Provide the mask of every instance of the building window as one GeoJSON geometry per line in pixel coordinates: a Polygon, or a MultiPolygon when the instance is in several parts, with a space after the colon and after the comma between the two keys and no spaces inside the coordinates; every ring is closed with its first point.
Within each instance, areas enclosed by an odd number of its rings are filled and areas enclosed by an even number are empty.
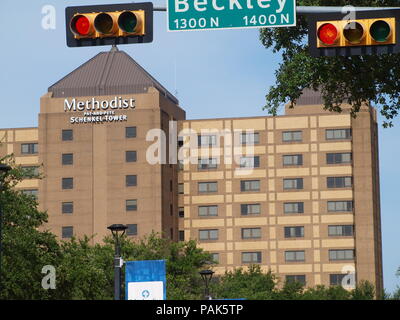
{"type": "Polygon", "coordinates": [[[199,183],[198,184],[198,192],[201,193],[206,193],[217,192],[217,182],[201,182],[199,183]]]}
{"type": "Polygon", "coordinates": [[[133,200],[126,200],[126,211],[137,211],[137,200],[135,199],[133,200]]]}
{"type": "Polygon", "coordinates": [[[326,154],[327,164],[334,164],[351,163],[352,161],[352,153],[328,153],[326,154]]]}
{"type": "Polygon", "coordinates": [[[37,154],[38,152],[38,144],[36,143],[27,143],[25,144],[21,144],[21,154],[25,155],[26,154],[37,154]]]}
{"type": "Polygon", "coordinates": [[[136,236],[137,234],[137,224],[127,224],[128,229],[127,227],[126,234],[129,236],[136,236]]]}
{"type": "Polygon", "coordinates": [[[63,202],[62,205],[62,214],[72,214],[73,212],[73,202],[63,202]]]}
{"type": "Polygon", "coordinates": [[[259,139],[259,133],[257,132],[253,133],[249,133],[245,132],[240,134],[240,144],[245,145],[250,145],[259,144],[260,140],[259,139]]]}
{"type": "Polygon", "coordinates": [[[177,147],[179,148],[183,146],[184,144],[184,136],[178,136],[177,147]]]}
{"type": "Polygon", "coordinates": [[[261,237],[261,228],[242,228],[241,231],[242,239],[260,239],[261,237]]]}
{"type": "Polygon", "coordinates": [[[198,146],[201,147],[209,147],[216,146],[217,144],[217,136],[215,135],[198,135],[198,146]]]}
{"type": "Polygon", "coordinates": [[[219,253],[211,253],[211,258],[212,262],[213,262],[218,264],[220,261],[220,257],[219,253]]]}
{"type": "Polygon", "coordinates": [[[306,276],[304,275],[286,275],[285,279],[286,281],[286,283],[292,283],[297,282],[302,284],[303,285],[307,284],[306,283],[306,276]]]}
{"type": "Polygon", "coordinates": [[[185,231],[183,230],[179,230],[179,241],[185,241],[185,231]]]}
{"type": "Polygon", "coordinates": [[[297,178],[293,179],[284,179],[283,182],[283,189],[286,190],[299,189],[303,189],[303,178],[297,178]]]}
{"type": "Polygon", "coordinates": [[[62,189],[73,189],[73,178],[62,178],[62,189]]]}
{"type": "Polygon", "coordinates": [[[352,225],[332,225],[328,226],[328,235],[331,236],[353,236],[354,234],[354,226],[352,225]]]}
{"type": "Polygon", "coordinates": [[[178,212],[179,219],[180,218],[184,218],[184,207],[179,207],[178,212]]]}
{"type": "Polygon", "coordinates": [[[203,217],[204,216],[218,216],[218,206],[214,205],[212,206],[199,206],[198,209],[198,215],[203,217]]]}
{"type": "Polygon", "coordinates": [[[67,227],[62,227],[62,238],[66,239],[67,238],[72,238],[73,234],[73,227],[71,226],[65,226],[67,227]]]}
{"type": "Polygon", "coordinates": [[[303,165],[303,155],[299,154],[301,155],[283,155],[283,166],[288,166],[303,165]]]}
{"type": "Polygon", "coordinates": [[[262,256],[261,252],[243,252],[242,255],[242,263],[261,263],[262,261],[262,256]]]}
{"type": "Polygon", "coordinates": [[[352,133],[351,129],[327,129],[326,132],[326,140],[336,140],[351,139],[352,135],[352,133]]]}
{"type": "Polygon", "coordinates": [[[218,229],[210,229],[208,230],[199,230],[199,240],[205,241],[210,240],[218,240],[218,229]]]}
{"type": "Polygon", "coordinates": [[[217,162],[217,158],[199,158],[198,161],[198,169],[203,170],[212,169],[216,169],[218,166],[217,162]]]}
{"type": "Polygon", "coordinates": [[[284,203],[284,213],[288,214],[293,213],[304,213],[304,203],[302,202],[292,202],[288,203],[284,203]]]}
{"type": "Polygon", "coordinates": [[[39,167],[37,166],[25,166],[20,169],[22,169],[22,173],[24,178],[27,179],[37,178],[39,175],[39,167]]]}
{"type": "Polygon", "coordinates": [[[305,251],[286,251],[285,254],[285,261],[288,262],[304,262],[305,260],[305,251]]]}
{"type": "Polygon", "coordinates": [[[62,141],[72,141],[73,139],[73,130],[71,129],[64,129],[66,130],[62,130],[62,141]]]}
{"type": "Polygon", "coordinates": [[[136,162],[137,160],[137,152],[135,151],[126,151],[126,162],[136,162]]]}
{"type": "Polygon", "coordinates": [[[28,190],[22,190],[22,193],[26,195],[34,197],[36,200],[38,196],[38,189],[30,189],[28,190]]]}
{"type": "Polygon", "coordinates": [[[240,167],[243,168],[259,168],[260,166],[260,158],[259,156],[255,156],[253,157],[241,157],[240,160],[240,167]]]}
{"type": "Polygon", "coordinates": [[[69,154],[62,154],[62,165],[73,165],[73,154],[71,153],[67,153],[69,154]]]}
{"type": "Polygon", "coordinates": [[[352,187],[352,177],[327,177],[327,187],[330,188],[345,188],[352,187]]]}
{"type": "Polygon", "coordinates": [[[243,181],[240,181],[240,187],[242,192],[249,191],[260,191],[260,181],[258,180],[247,180],[243,181]]]}
{"type": "Polygon", "coordinates": [[[261,213],[261,205],[259,204],[241,204],[241,215],[257,215],[261,213]]]}
{"type": "Polygon", "coordinates": [[[285,238],[295,238],[304,237],[304,226],[295,226],[291,227],[286,227],[284,228],[284,232],[285,238]]]}
{"type": "Polygon", "coordinates": [[[184,194],[184,184],[183,183],[179,183],[178,186],[178,194],[184,194]]]}
{"type": "MultiPolygon", "coordinates": [[[[348,275],[346,274],[330,274],[330,285],[333,286],[342,286],[343,282],[343,279],[348,275]]],[[[346,285],[346,284],[347,283],[343,284],[346,285]]]]}
{"type": "Polygon", "coordinates": [[[353,201],[328,201],[327,205],[328,209],[328,212],[349,212],[353,211],[353,201]]]}
{"type": "Polygon", "coordinates": [[[126,187],[135,186],[137,186],[137,176],[135,175],[127,175],[126,178],[126,187]]]}
{"type": "Polygon", "coordinates": [[[125,137],[128,138],[136,138],[137,132],[136,127],[126,127],[125,130],[125,137]]]}
{"type": "Polygon", "coordinates": [[[346,249],[344,250],[329,250],[329,258],[331,261],[338,260],[354,260],[355,256],[355,254],[354,249],[346,249]]]}
{"type": "Polygon", "coordinates": [[[285,142],[301,142],[302,140],[302,131],[288,131],[282,133],[282,141],[285,142]]]}

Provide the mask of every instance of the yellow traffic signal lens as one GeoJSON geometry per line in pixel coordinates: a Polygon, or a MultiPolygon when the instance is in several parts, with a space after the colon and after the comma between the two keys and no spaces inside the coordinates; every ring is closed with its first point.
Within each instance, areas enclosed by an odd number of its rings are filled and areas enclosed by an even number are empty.
{"type": "Polygon", "coordinates": [[[321,25],[318,30],[318,39],[326,45],[331,45],[335,44],[338,38],[339,34],[337,27],[330,23],[326,23],[326,24],[321,25]]]}
{"type": "Polygon", "coordinates": [[[136,15],[132,12],[126,11],[121,13],[118,19],[118,25],[121,30],[126,33],[134,33],[138,24],[138,20],[136,15]]]}
{"type": "Polygon", "coordinates": [[[94,21],[94,26],[97,32],[101,33],[102,34],[109,34],[113,33],[113,28],[114,24],[113,19],[109,14],[105,13],[101,13],[97,15],[94,21]]]}
{"type": "Polygon", "coordinates": [[[345,38],[348,42],[352,44],[356,44],[361,43],[363,39],[365,36],[365,32],[364,28],[361,23],[355,22],[350,22],[348,23],[347,23],[344,29],[343,34],[345,38]]]}
{"type": "Polygon", "coordinates": [[[370,29],[370,33],[373,39],[377,42],[384,42],[388,41],[392,31],[390,25],[385,21],[381,20],[377,20],[371,25],[370,29]]]}
{"type": "Polygon", "coordinates": [[[77,35],[82,36],[86,36],[89,34],[90,28],[90,22],[88,18],[86,16],[82,15],[76,15],[71,21],[71,22],[70,26],[72,31],[77,35]]]}

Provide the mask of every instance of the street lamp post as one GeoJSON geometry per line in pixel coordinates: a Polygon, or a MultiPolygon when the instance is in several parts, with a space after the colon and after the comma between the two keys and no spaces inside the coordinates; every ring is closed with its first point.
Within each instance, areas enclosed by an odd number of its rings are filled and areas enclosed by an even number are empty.
{"type": "Polygon", "coordinates": [[[120,245],[120,238],[124,235],[127,228],[127,226],[126,225],[118,224],[114,224],[106,228],[111,231],[115,242],[115,246],[114,269],[114,300],[120,300],[121,296],[121,270],[123,263],[122,258],[121,260],[120,245]]]}
{"type": "MultiPolygon", "coordinates": [[[[1,279],[1,271],[2,253],[2,235],[3,221],[3,217],[1,205],[0,203],[0,290],[2,290],[1,279]]],[[[0,164],[0,174],[2,174],[7,172],[12,169],[11,168],[10,166],[4,164],[0,164]]],[[[0,192],[2,192],[2,180],[0,177],[0,192]]]]}
{"type": "Polygon", "coordinates": [[[205,286],[205,299],[207,300],[211,300],[211,297],[209,293],[209,285],[212,277],[214,273],[214,271],[207,269],[208,270],[203,270],[198,273],[201,275],[201,276],[205,286]]]}

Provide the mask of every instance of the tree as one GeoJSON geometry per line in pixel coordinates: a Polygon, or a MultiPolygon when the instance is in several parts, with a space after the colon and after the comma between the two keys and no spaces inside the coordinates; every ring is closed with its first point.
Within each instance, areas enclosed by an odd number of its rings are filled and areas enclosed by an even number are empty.
{"type": "Polygon", "coordinates": [[[272,272],[263,273],[259,265],[252,265],[246,270],[242,268],[237,268],[232,271],[228,271],[222,276],[217,278],[211,285],[211,293],[213,297],[222,298],[245,298],[251,300],[268,300],[273,299],[276,279],[272,272]]]}
{"type": "MultiPolygon", "coordinates": [[[[297,100],[305,88],[320,90],[324,100],[324,109],[337,112],[342,112],[342,104],[347,103],[352,106],[351,113],[355,117],[362,104],[371,102],[380,106],[380,112],[385,118],[384,127],[393,126],[393,120],[397,116],[400,109],[400,54],[393,54],[374,56],[328,57],[312,58],[308,52],[308,30],[307,19],[303,16],[298,16],[297,27],[289,28],[264,28],[260,30],[260,39],[265,48],[272,48],[274,53],[282,52],[282,62],[276,72],[276,83],[269,90],[266,96],[266,104],[264,108],[271,114],[276,115],[279,107],[283,104],[289,103],[292,109],[295,105],[297,100]]],[[[398,0],[297,0],[297,6],[343,6],[351,4],[353,6],[398,6],[398,0]]]]}
{"type": "Polygon", "coordinates": [[[47,222],[47,213],[37,210],[37,202],[35,198],[14,189],[15,185],[22,180],[24,173],[20,167],[16,167],[10,155],[0,160],[0,163],[6,163],[12,165],[13,169],[1,178],[3,187],[0,193],[0,205],[2,209],[3,230],[2,239],[2,261],[1,276],[0,299],[48,299],[54,297],[54,291],[50,290],[44,290],[42,287],[42,278],[46,275],[41,273],[44,266],[49,265],[57,265],[61,255],[60,249],[55,236],[51,233],[47,231],[40,231],[38,228],[47,222]]]}

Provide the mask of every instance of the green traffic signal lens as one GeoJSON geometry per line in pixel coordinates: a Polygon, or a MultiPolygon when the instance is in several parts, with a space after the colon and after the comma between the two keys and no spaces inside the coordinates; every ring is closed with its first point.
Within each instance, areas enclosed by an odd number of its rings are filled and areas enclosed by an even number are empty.
{"type": "Polygon", "coordinates": [[[349,22],[345,27],[343,33],[346,40],[352,44],[356,44],[361,43],[364,37],[365,33],[364,28],[360,23],[356,22],[349,22]]]}
{"type": "Polygon", "coordinates": [[[370,33],[373,39],[377,42],[386,42],[390,36],[391,34],[391,28],[389,24],[385,21],[381,20],[377,20],[379,21],[376,21],[372,24],[370,29],[370,33]]]}
{"type": "Polygon", "coordinates": [[[119,17],[118,22],[119,28],[123,31],[127,33],[134,33],[138,23],[138,20],[135,14],[131,12],[127,11],[126,11],[122,13],[121,13],[119,17]]]}
{"type": "Polygon", "coordinates": [[[101,13],[97,15],[94,21],[94,25],[96,30],[100,33],[104,34],[108,34],[112,33],[113,25],[113,20],[111,16],[109,14],[105,13],[101,13]]]}

